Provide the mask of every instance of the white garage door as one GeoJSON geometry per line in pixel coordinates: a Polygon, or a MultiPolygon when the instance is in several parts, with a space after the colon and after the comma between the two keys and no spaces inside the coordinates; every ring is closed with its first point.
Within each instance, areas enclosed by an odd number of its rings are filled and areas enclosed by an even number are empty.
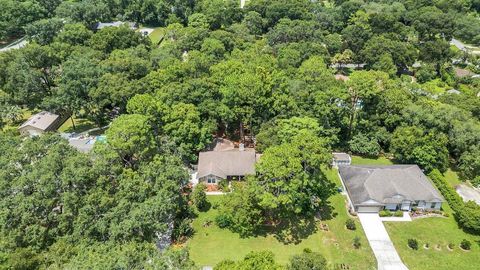
{"type": "Polygon", "coordinates": [[[380,211],[380,207],[376,206],[359,206],[357,212],[362,213],[375,213],[380,211]]]}

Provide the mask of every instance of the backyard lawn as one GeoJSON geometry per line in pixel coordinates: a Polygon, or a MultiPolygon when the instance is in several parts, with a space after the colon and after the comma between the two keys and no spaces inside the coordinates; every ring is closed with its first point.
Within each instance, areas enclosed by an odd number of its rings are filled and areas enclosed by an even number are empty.
{"type": "MultiPolygon", "coordinates": [[[[315,225],[315,231],[302,238],[299,244],[292,243],[288,244],[284,243],[271,234],[247,238],[240,238],[238,234],[233,233],[226,229],[221,229],[213,223],[209,226],[202,226],[208,221],[213,221],[217,211],[212,208],[207,212],[200,213],[193,223],[195,234],[187,243],[191,257],[198,266],[213,266],[222,260],[227,259],[237,260],[242,259],[249,251],[271,250],[280,264],[286,264],[292,255],[301,253],[304,248],[309,248],[313,251],[319,252],[325,256],[332,266],[338,266],[332,269],[340,269],[340,264],[348,265],[350,269],[376,269],[376,262],[360,224],[356,219],[357,231],[350,231],[345,228],[345,222],[348,217],[345,205],[345,196],[337,194],[330,199],[335,218],[321,222],[328,225],[328,231],[322,230],[318,221],[315,225]],[[357,250],[351,245],[355,236],[360,236],[362,247],[357,250]]],[[[339,186],[340,185],[336,170],[330,170],[327,176],[339,186]]],[[[208,196],[208,200],[213,204],[219,202],[221,196],[208,196]]]]}
{"type": "Polygon", "coordinates": [[[96,127],[96,125],[91,121],[87,119],[83,118],[75,118],[74,116],[73,120],[75,123],[75,129],[73,126],[72,120],[73,119],[69,118],[59,127],[58,131],[61,132],[71,133],[75,132],[76,133],[80,133],[96,127]]]}
{"type": "Polygon", "coordinates": [[[165,28],[163,27],[157,27],[159,28],[155,28],[155,29],[149,36],[153,44],[156,45],[161,39],[164,36],[165,32],[165,28]]]}
{"type": "Polygon", "coordinates": [[[352,165],[391,165],[395,163],[391,162],[393,161],[382,156],[377,158],[369,158],[358,156],[354,156],[353,154],[352,159],[352,165]]]}
{"type": "Polygon", "coordinates": [[[451,214],[451,210],[445,202],[443,205],[444,210],[450,214],[449,218],[439,217],[434,217],[419,219],[409,222],[385,222],[385,226],[393,242],[403,261],[410,270],[445,270],[456,269],[469,270],[480,269],[480,236],[476,236],[468,234],[459,229],[456,222],[451,214]],[[419,244],[419,249],[415,251],[411,249],[406,245],[409,238],[414,238],[418,240],[419,244]],[[472,244],[471,250],[467,252],[460,249],[459,244],[464,239],[468,239],[472,244]],[[455,246],[453,251],[448,250],[447,245],[452,242],[455,246]],[[426,242],[431,247],[427,250],[423,247],[426,242]],[[436,248],[439,244],[439,249],[436,248]]]}

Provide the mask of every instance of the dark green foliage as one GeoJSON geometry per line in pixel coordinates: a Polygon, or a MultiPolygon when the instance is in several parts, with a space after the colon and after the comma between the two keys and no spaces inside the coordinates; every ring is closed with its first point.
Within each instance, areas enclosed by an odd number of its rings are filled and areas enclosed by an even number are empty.
{"type": "Polygon", "coordinates": [[[359,249],[361,247],[361,243],[360,238],[361,237],[355,236],[353,240],[353,246],[357,249],[359,249]]]}
{"type": "Polygon", "coordinates": [[[208,203],[206,196],[205,189],[206,191],[206,186],[204,183],[200,183],[195,186],[191,195],[191,199],[193,203],[193,205],[198,209],[196,210],[203,211],[207,207],[208,203]]]}
{"type": "Polygon", "coordinates": [[[242,236],[247,236],[251,235],[263,225],[265,218],[261,208],[259,205],[259,200],[248,185],[249,184],[240,183],[234,186],[234,192],[228,194],[224,196],[222,201],[219,206],[219,213],[215,219],[215,221],[219,227],[223,228],[227,227],[233,231],[238,233],[242,236]]]}
{"type": "Polygon", "coordinates": [[[398,127],[393,134],[390,148],[396,159],[403,163],[410,163],[417,164],[428,172],[437,169],[443,172],[447,170],[448,164],[448,150],[446,146],[449,139],[442,133],[426,132],[420,128],[416,127],[398,127]]]}
{"type": "Polygon", "coordinates": [[[312,252],[311,250],[305,249],[301,254],[293,256],[287,266],[287,270],[322,270],[327,269],[327,262],[325,258],[321,254],[316,252],[312,252]]]}
{"type": "Polygon", "coordinates": [[[454,212],[454,214],[460,226],[468,230],[476,233],[480,233],[480,207],[475,202],[471,201],[464,203],[462,199],[450,185],[439,171],[435,170],[428,177],[433,181],[444,197],[454,212]]]}
{"type": "Polygon", "coordinates": [[[436,76],[436,71],[434,66],[429,64],[423,64],[416,72],[415,74],[417,79],[419,83],[424,83],[428,81],[433,80],[436,76]]]}
{"type": "Polygon", "coordinates": [[[221,179],[218,184],[218,188],[219,187],[221,191],[226,192],[230,192],[229,183],[229,181],[225,179],[221,179]]]}
{"type": "Polygon", "coordinates": [[[346,220],[345,225],[346,223],[346,228],[350,230],[356,230],[356,225],[354,221],[354,220],[349,218],[349,219],[346,220]]]}
{"type": "Polygon", "coordinates": [[[408,245],[411,249],[415,250],[418,250],[418,241],[415,239],[408,239],[408,245]]]}
{"type": "MultiPolygon", "coordinates": [[[[0,134],[0,145],[2,152],[0,159],[0,182],[2,197],[0,203],[4,212],[0,219],[4,226],[0,229],[2,257],[7,252],[6,265],[15,268],[30,268],[45,267],[55,264],[59,268],[71,268],[67,264],[75,265],[74,268],[89,269],[97,259],[110,254],[121,254],[133,264],[126,264],[124,268],[136,268],[135,263],[144,262],[143,256],[159,258],[154,243],[161,236],[167,233],[170,226],[185,203],[179,192],[188,177],[179,159],[173,156],[166,155],[136,160],[136,168],[126,168],[122,159],[108,149],[99,148],[92,159],[70,147],[66,141],[53,134],[46,134],[41,137],[20,139],[16,137],[0,134]],[[47,252],[57,261],[38,260],[47,252]],[[26,192],[15,192],[21,186],[26,192]],[[150,252],[144,250],[148,246],[150,252]],[[139,249],[144,251],[132,252],[139,249]]],[[[189,223],[180,219],[178,227],[175,231],[179,236],[192,234],[184,225],[189,223]]],[[[117,262],[105,261],[105,268],[112,268],[117,262]]]]}
{"type": "Polygon", "coordinates": [[[61,30],[63,26],[63,21],[59,19],[43,19],[45,20],[40,20],[33,23],[25,27],[25,31],[30,41],[33,41],[41,45],[46,45],[52,42],[55,37],[61,30]]]}
{"type": "Polygon", "coordinates": [[[383,210],[379,212],[379,216],[382,217],[391,217],[393,215],[391,211],[387,210],[383,210]]]}
{"type": "Polygon", "coordinates": [[[465,239],[463,239],[460,244],[460,247],[465,250],[470,250],[471,248],[471,242],[465,239]]]}
{"type": "Polygon", "coordinates": [[[378,156],[380,154],[381,148],[379,144],[376,139],[377,138],[370,138],[360,133],[360,134],[355,135],[349,142],[349,147],[350,151],[356,154],[367,156],[374,157],[378,156]]]}
{"type": "Polygon", "coordinates": [[[178,242],[182,242],[186,240],[186,239],[194,234],[194,231],[191,225],[191,220],[189,219],[181,219],[178,224],[176,224],[172,233],[172,237],[174,241],[178,242]]]}
{"type": "MultiPolygon", "coordinates": [[[[253,251],[245,256],[243,260],[235,262],[230,260],[224,260],[217,264],[214,268],[216,270],[241,270],[246,269],[267,270],[278,270],[283,269],[275,262],[273,253],[270,251],[265,251],[253,252],[253,251]]],[[[322,267],[318,269],[323,269],[322,267]]]]}

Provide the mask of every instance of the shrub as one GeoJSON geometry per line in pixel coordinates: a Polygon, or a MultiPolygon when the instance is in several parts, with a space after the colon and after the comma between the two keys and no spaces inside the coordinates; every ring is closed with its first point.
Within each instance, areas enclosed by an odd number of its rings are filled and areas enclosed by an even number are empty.
{"type": "MultiPolygon", "coordinates": [[[[320,253],[314,252],[308,249],[305,249],[302,254],[295,255],[291,258],[289,263],[286,268],[288,270],[307,270],[316,269],[320,270],[327,269],[327,261],[320,253]]],[[[266,269],[265,267],[261,269],[266,269]]],[[[272,267],[268,269],[273,269],[272,267]]],[[[254,268],[249,268],[252,269],[254,268]]]]}
{"type": "Polygon", "coordinates": [[[449,243],[448,246],[448,248],[453,250],[454,248],[454,244],[453,243],[449,243]]]}
{"type": "Polygon", "coordinates": [[[349,148],[353,153],[357,154],[371,157],[375,157],[379,155],[381,150],[381,148],[376,138],[370,138],[365,135],[360,133],[360,134],[355,135],[348,143],[349,143],[349,148]]]}
{"type": "Polygon", "coordinates": [[[383,210],[379,212],[379,216],[382,217],[391,217],[392,215],[391,211],[387,210],[383,210]]]}
{"type": "Polygon", "coordinates": [[[470,250],[471,248],[471,242],[465,239],[464,238],[460,244],[460,247],[465,250],[470,250]]]}
{"type": "Polygon", "coordinates": [[[395,211],[394,216],[397,217],[403,217],[403,211],[398,210],[400,211],[395,211]]]}
{"type": "Polygon", "coordinates": [[[181,241],[185,238],[190,236],[193,235],[194,231],[194,230],[191,226],[191,220],[189,219],[183,219],[177,224],[175,224],[173,231],[172,236],[175,241],[181,241]]]}
{"type": "Polygon", "coordinates": [[[356,230],[356,225],[353,219],[347,219],[346,222],[346,228],[350,230],[356,230]]]}
{"type": "Polygon", "coordinates": [[[360,239],[357,235],[356,237],[354,237],[353,241],[353,245],[356,249],[360,248],[361,244],[360,239]]]}
{"type": "Polygon", "coordinates": [[[418,250],[418,241],[415,239],[408,239],[408,246],[414,250],[418,250]]]}
{"type": "Polygon", "coordinates": [[[451,207],[454,212],[457,221],[460,226],[468,230],[478,233],[480,232],[480,206],[475,203],[471,201],[465,203],[463,200],[456,192],[448,183],[443,176],[438,170],[434,170],[429,175],[430,178],[435,184],[451,207]]]}
{"type": "Polygon", "coordinates": [[[191,195],[192,202],[199,211],[204,210],[207,206],[208,204],[205,191],[206,190],[206,186],[204,183],[200,183],[196,185],[191,195]]]}
{"type": "Polygon", "coordinates": [[[218,186],[223,192],[230,192],[230,189],[228,185],[228,181],[229,180],[223,179],[219,181],[218,186]]]}
{"type": "Polygon", "coordinates": [[[226,228],[230,226],[232,222],[231,218],[228,216],[224,214],[220,214],[215,217],[215,223],[221,228],[226,228]]]}

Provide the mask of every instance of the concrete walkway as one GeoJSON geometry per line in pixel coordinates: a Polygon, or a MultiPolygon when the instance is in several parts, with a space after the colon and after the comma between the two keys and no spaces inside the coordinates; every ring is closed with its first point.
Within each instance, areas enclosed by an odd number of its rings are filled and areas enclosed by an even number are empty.
{"type": "Polygon", "coordinates": [[[401,260],[380,218],[377,213],[357,213],[368,240],[371,247],[377,260],[378,270],[408,270],[401,260]]]}

